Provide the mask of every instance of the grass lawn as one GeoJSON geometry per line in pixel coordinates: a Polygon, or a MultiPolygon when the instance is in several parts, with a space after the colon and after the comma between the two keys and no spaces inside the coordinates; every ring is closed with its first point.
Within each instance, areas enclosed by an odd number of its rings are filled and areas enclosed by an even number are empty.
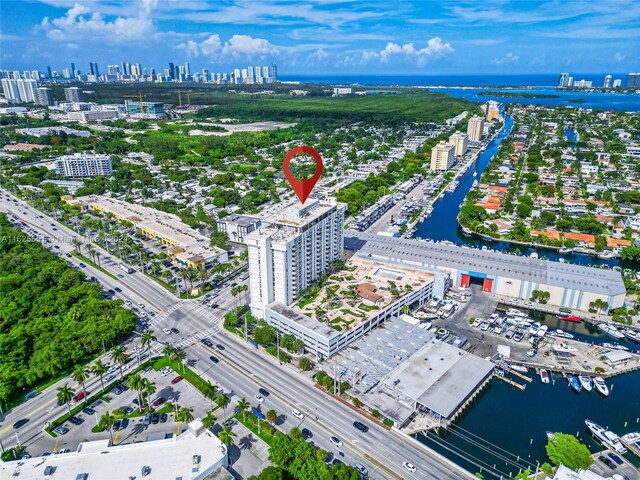
{"type": "Polygon", "coordinates": [[[239,423],[241,423],[250,430],[258,437],[264,441],[271,447],[275,432],[275,428],[270,425],[261,419],[260,424],[260,433],[258,433],[258,424],[257,426],[258,419],[251,412],[246,412],[246,422],[243,418],[243,413],[238,413],[231,417],[237,419],[239,423]]]}
{"type": "Polygon", "coordinates": [[[180,362],[170,362],[167,357],[162,357],[153,362],[153,369],[157,371],[166,366],[170,366],[173,370],[191,384],[202,393],[208,382],[205,381],[189,368],[185,366],[180,362]]]}
{"type": "Polygon", "coordinates": [[[357,308],[366,312],[374,311],[375,310],[379,310],[379,307],[377,306],[372,306],[371,306],[363,303],[359,304],[357,308]]]}
{"type": "Polygon", "coordinates": [[[340,311],[345,314],[350,315],[357,318],[364,318],[365,316],[364,314],[360,313],[353,312],[352,310],[346,309],[341,309],[340,311]]]}
{"type": "Polygon", "coordinates": [[[302,309],[303,308],[311,303],[317,298],[317,294],[315,294],[306,299],[301,301],[298,306],[302,309]]]}

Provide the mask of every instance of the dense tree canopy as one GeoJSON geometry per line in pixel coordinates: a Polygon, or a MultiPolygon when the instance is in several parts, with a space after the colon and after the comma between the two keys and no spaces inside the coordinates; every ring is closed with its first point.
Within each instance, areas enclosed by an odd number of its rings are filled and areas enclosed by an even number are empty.
{"type": "Polygon", "coordinates": [[[588,469],[593,462],[589,449],[574,436],[569,434],[555,433],[553,437],[548,440],[546,447],[547,457],[556,465],[562,464],[573,470],[579,468],[588,469]]]}
{"type": "Polygon", "coordinates": [[[85,276],[82,272],[69,268],[64,261],[46,250],[40,243],[30,240],[18,228],[11,226],[3,213],[0,217],[0,236],[3,240],[0,245],[0,359],[0,401],[6,402],[42,382],[63,372],[103,348],[103,341],[108,346],[120,337],[131,332],[135,325],[135,314],[121,306],[121,301],[112,301],[104,299],[99,285],[86,281],[85,276]]]}

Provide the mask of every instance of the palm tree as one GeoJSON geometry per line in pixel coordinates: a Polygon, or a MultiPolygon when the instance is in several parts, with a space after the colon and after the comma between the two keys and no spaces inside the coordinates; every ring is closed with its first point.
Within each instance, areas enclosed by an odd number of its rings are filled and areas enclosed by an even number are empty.
{"type": "Polygon", "coordinates": [[[271,409],[267,411],[265,415],[267,422],[268,422],[273,425],[277,419],[278,415],[276,411],[273,409],[271,409]]]}
{"type": "Polygon", "coordinates": [[[230,401],[229,397],[224,394],[220,394],[216,399],[216,403],[218,407],[223,408],[223,412],[225,419],[226,417],[226,407],[229,405],[230,401]]]}
{"type": "Polygon", "coordinates": [[[234,311],[238,312],[237,311],[237,297],[239,294],[238,288],[237,286],[230,288],[230,293],[232,294],[234,301],[234,311]]]}
{"type": "Polygon", "coordinates": [[[122,367],[125,362],[127,358],[124,347],[113,347],[110,352],[110,358],[115,362],[119,364],[120,373],[121,375],[121,379],[123,379],[123,369],[122,367]]]}
{"type": "Polygon", "coordinates": [[[404,304],[401,309],[402,313],[409,315],[409,314],[411,311],[411,309],[408,304],[404,304]]]}
{"type": "Polygon", "coordinates": [[[81,242],[77,237],[73,237],[72,239],[72,243],[74,247],[74,250],[76,250],[78,254],[80,251],[81,242]]]}
{"type": "MultiPolygon", "coordinates": [[[[82,385],[82,391],[84,392],[86,391],[85,386],[85,382],[88,377],[87,373],[85,371],[83,366],[77,366],[71,374],[71,378],[82,385]]],[[[84,398],[85,404],[88,398],[85,394],[84,398]]]]}
{"type": "Polygon", "coordinates": [[[98,425],[103,428],[107,428],[109,432],[111,444],[113,441],[112,426],[116,419],[112,413],[107,411],[100,418],[98,425]]]}
{"type": "Polygon", "coordinates": [[[68,409],[69,417],[71,414],[70,407],[70,403],[74,396],[74,390],[66,384],[64,386],[57,388],[57,397],[58,401],[62,403],[66,403],[68,409]]]}
{"type": "Polygon", "coordinates": [[[142,391],[147,394],[147,397],[150,398],[157,390],[155,383],[146,378],[143,378],[142,383],[143,381],[142,391]]]}
{"type": "Polygon", "coordinates": [[[187,293],[187,297],[189,297],[189,290],[187,286],[187,281],[190,277],[190,275],[189,271],[185,268],[180,268],[178,272],[178,276],[183,280],[185,290],[187,293]]]}
{"type": "Polygon", "coordinates": [[[244,397],[238,401],[237,407],[239,412],[242,412],[243,416],[243,421],[246,422],[246,412],[250,409],[250,405],[246,398],[244,397]]]}
{"type": "Polygon", "coordinates": [[[107,369],[105,365],[102,363],[100,359],[98,359],[93,363],[91,367],[91,371],[95,374],[99,376],[101,384],[102,389],[104,392],[104,388],[103,377],[106,372],[107,374],[107,369]]]}
{"type": "Polygon", "coordinates": [[[143,402],[141,394],[144,384],[143,379],[140,375],[136,373],[137,374],[132,374],[129,378],[129,386],[136,391],[138,396],[140,410],[144,402],[143,402]]]}
{"type": "Polygon", "coordinates": [[[101,255],[98,251],[94,251],[94,257],[96,262],[97,260],[98,267],[101,268],[100,259],[101,255]]]}
{"type": "Polygon", "coordinates": [[[213,428],[217,419],[216,415],[213,412],[213,410],[209,410],[206,414],[202,419],[202,423],[205,428],[209,429],[213,428]]]}
{"type": "Polygon", "coordinates": [[[140,343],[142,348],[149,349],[152,343],[157,340],[157,338],[151,330],[148,330],[141,335],[140,339],[140,343]]]}
{"type": "Polygon", "coordinates": [[[178,423],[178,436],[181,431],[181,426],[182,422],[189,424],[194,418],[193,413],[193,409],[188,407],[182,407],[179,411],[176,416],[176,420],[178,423]]]}
{"type": "MultiPolygon", "coordinates": [[[[166,356],[171,363],[176,363],[181,362],[184,356],[184,353],[174,347],[166,345],[163,349],[162,353],[166,356]]],[[[182,364],[182,368],[184,371],[184,364],[182,364]]]]}
{"type": "Polygon", "coordinates": [[[213,402],[217,397],[219,386],[212,384],[208,379],[206,384],[202,386],[202,392],[205,398],[210,400],[210,408],[213,409],[213,402]]]}
{"type": "Polygon", "coordinates": [[[223,443],[228,446],[230,446],[234,444],[233,437],[237,436],[233,432],[230,427],[223,426],[221,431],[218,434],[219,440],[223,443]]]}
{"type": "Polygon", "coordinates": [[[89,243],[87,243],[84,248],[90,260],[93,261],[93,257],[95,250],[91,244],[89,243]]]}

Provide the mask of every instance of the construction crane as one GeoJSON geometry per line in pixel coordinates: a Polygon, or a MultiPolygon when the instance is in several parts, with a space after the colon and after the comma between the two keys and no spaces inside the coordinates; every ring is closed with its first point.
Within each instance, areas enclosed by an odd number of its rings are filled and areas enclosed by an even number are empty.
{"type": "Polygon", "coordinates": [[[140,93],[137,95],[125,95],[124,98],[134,98],[139,99],[140,112],[143,114],[145,113],[144,110],[143,99],[143,95],[144,94],[140,93]]]}
{"type": "Polygon", "coordinates": [[[177,92],[179,96],[179,107],[181,107],[183,106],[182,101],[182,93],[186,93],[187,101],[187,106],[190,106],[190,95],[192,92],[191,90],[187,91],[182,91],[178,90],[177,92]]]}

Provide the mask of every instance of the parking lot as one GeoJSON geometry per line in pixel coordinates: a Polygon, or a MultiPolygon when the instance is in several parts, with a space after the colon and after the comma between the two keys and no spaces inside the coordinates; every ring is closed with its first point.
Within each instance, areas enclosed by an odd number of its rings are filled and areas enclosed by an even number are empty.
{"type": "MultiPolygon", "coordinates": [[[[203,395],[185,380],[175,380],[180,374],[169,370],[162,373],[149,367],[140,372],[141,377],[146,378],[156,386],[155,392],[147,396],[156,412],[145,421],[145,415],[134,416],[138,394],[124,383],[120,384],[123,388],[115,388],[99,400],[87,405],[85,409],[61,425],[65,430],[59,430],[57,438],[52,438],[46,433],[27,446],[29,453],[33,455],[56,452],[66,449],[75,450],[82,441],[110,438],[108,430],[95,433],[91,431],[98,423],[103,414],[123,409],[127,412],[124,429],[121,422],[115,422],[113,429],[113,439],[116,444],[144,441],[150,437],[155,438],[167,434],[175,434],[177,430],[173,409],[167,408],[167,403],[192,408],[193,418],[202,417],[210,406],[209,401],[204,399],[203,395]]],[[[72,407],[83,401],[72,403],[72,407]]],[[[66,407],[60,413],[66,413],[66,407]]]]}

